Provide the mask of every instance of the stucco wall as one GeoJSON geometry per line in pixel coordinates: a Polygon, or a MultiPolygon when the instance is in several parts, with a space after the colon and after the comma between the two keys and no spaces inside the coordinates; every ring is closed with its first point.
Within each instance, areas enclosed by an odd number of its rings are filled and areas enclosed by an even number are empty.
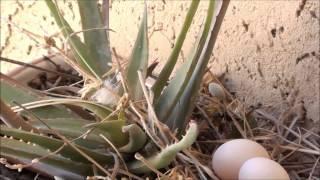
{"type": "MultiPolygon", "coordinates": [[[[319,103],[319,66],[320,62],[319,41],[319,2],[315,0],[308,0],[302,7],[303,0],[293,0],[289,1],[273,0],[248,1],[244,0],[232,0],[215,46],[211,63],[212,71],[219,76],[223,75],[222,80],[230,91],[248,105],[255,105],[260,103],[278,112],[283,106],[284,100],[297,89],[296,100],[304,102],[308,118],[318,122],[320,116],[319,103]]],[[[27,61],[52,51],[41,47],[45,44],[42,37],[51,35],[59,31],[49,14],[44,2],[6,0],[1,2],[1,45],[2,51],[1,56],[27,61]],[[31,32],[21,33],[22,27],[31,32]],[[7,21],[14,23],[9,26],[7,21]]],[[[158,58],[162,65],[168,56],[182,25],[184,17],[191,1],[167,1],[166,5],[160,1],[150,2],[148,8],[149,17],[150,55],[150,62],[158,58]]],[[[137,31],[143,9],[143,1],[123,1],[112,0],[110,27],[117,32],[111,32],[111,38],[112,46],[116,48],[118,53],[125,57],[129,57],[137,31]]],[[[180,57],[180,62],[183,61],[198,34],[199,28],[205,16],[207,1],[202,1],[199,11],[190,31],[189,35],[183,48],[183,52],[180,57]]],[[[60,2],[66,17],[71,23],[74,28],[79,30],[79,17],[71,11],[78,9],[73,1],[60,2]]],[[[1,71],[4,72],[13,66],[1,62],[1,71]]],[[[59,38],[55,38],[58,45],[63,41],[59,38]]]]}

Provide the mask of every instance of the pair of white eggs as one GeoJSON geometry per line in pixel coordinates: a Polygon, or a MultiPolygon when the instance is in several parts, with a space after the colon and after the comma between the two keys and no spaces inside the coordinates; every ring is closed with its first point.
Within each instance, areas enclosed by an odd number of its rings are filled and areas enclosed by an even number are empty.
{"type": "Polygon", "coordinates": [[[253,141],[245,139],[236,139],[228,142],[220,146],[213,155],[212,164],[214,170],[217,175],[223,180],[237,180],[235,179],[244,180],[290,180],[289,176],[286,171],[281,165],[274,161],[270,159],[267,151],[259,144],[253,141]]]}

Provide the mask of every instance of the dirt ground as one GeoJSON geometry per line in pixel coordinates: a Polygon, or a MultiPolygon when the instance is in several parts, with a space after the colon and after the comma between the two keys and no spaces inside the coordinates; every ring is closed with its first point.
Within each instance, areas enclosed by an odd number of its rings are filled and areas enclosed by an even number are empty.
{"type": "MultiPolygon", "coordinates": [[[[320,111],[319,105],[320,101],[319,82],[320,69],[319,32],[320,15],[319,2],[315,0],[272,1],[268,0],[256,1],[246,1],[232,0],[215,46],[212,59],[210,64],[212,72],[219,77],[226,86],[233,94],[247,105],[261,105],[276,114],[288,107],[286,101],[294,99],[298,102],[303,102],[306,110],[306,115],[311,125],[319,123],[320,111]]],[[[48,11],[44,1],[26,0],[1,0],[1,56],[23,61],[28,61],[54,51],[47,47],[43,37],[53,36],[60,47],[64,41],[57,35],[59,31],[48,11]]],[[[184,17],[191,1],[167,1],[165,5],[161,0],[148,3],[150,47],[150,62],[157,59],[162,65],[168,56],[182,25],[184,17]]],[[[110,32],[112,47],[116,48],[118,53],[125,57],[129,56],[135,39],[143,8],[143,1],[126,1],[112,0],[112,5],[110,9],[110,27],[116,32],[110,32]]],[[[180,56],[180,63],[184,60],[197,36],[205,15],[207,2],[203,1],[194,21],[180,56]]],[[[76,4],[72,1],[65,0],[60,3],[66,18],[77,31],[80,27],[76,4]]],[[[15,66],[1,62],[1,72],[7,72],[15,66]]]]}

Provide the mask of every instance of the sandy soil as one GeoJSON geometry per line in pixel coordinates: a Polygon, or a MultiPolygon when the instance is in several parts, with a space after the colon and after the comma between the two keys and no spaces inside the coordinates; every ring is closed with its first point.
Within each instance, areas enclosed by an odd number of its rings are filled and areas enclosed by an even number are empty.
{"type": "MultiPolygon", "coordinates": [[[[210,64],[212,72],[220,77],[230,91],[249,106],[261,104],[274,113],[278,113],[288,107],[287,100],[295,98],[297,103],[303,101],[306,111],[306,115],[310,122],[319,123],[320,112],[319,71],[320,60],[319,41],[319,23],[320,19],[319,2],[315,0],[269,1],[241,1],[233,0],[230,4],[227,14],[214,50],[212,60],[210,64]]],[[[1,56],[23,61],[28,61],[52,51],[46,47],[44,37],[58,34],[59,30],[51,17],[43,1],[2,0],[1,5],[1,56]]],[[[167,58],[179,32],[189,5],[190,1],[168,1],[165,5],[161,1],[149,2],[148,11],[149,15],[150,57],[150,62],[157,59],[163,64],[167,58]]],[[[117,32],[111,34],[112,47],[116,48],[119,54],[125,57],[129,57],[137,31],[143,9],[143,1],[123,1],[112,0],[110,27],[117,32]]],[[[199,28],[205,16],[205,6],[207,2],[205,0],[201,5],[200,9],[190,31],[179,60],[183,61],[197,36],[199,28]]],[[[60,1],[60,5],[63,9],[65,16],[76,30],[79,30],[79,18],[74,11],[78,11],[74,1],[60,1]]],[[[1,72],[6,72],[15,66],[1,63],[1,72]]],[[[59,37],[55,37],[56,43],[60,46],[64,41],[59,37]]]]}

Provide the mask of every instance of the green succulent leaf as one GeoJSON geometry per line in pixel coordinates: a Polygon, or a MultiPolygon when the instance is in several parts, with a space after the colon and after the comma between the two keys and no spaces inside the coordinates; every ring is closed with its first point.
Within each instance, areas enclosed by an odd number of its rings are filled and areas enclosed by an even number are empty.
{"type": "Polygon", "coordinates": [[[88,51],[88,47],[83,43],[82,43],[80,39],[76,34],[75,36],[74,32],[68,23],[62,16],[57,5],[56,0],[55,3],[51,0],[45,0],[46,3],[57,24],[62,31],[63,34],[66,39],[68,39],[68,42],[71,47],[72,50],[77,62],[82,70],[91,75],[97,79],[101,80],[101,79],[105,72],[105,68],[103,71],[99,64],[94,58],[95,57],[91,57],[88,51]]]}
{"type": "Polygon", "coordinates": [[[105,73],[112,67],[107,64],[111,62],[111,54],[107,35],[106,30],[102,29],[103,27],[104,29],[100,11],[97,5],[97,0],[86,1],[82,0],[78,0],[79,10],[81,18],[83,33],[84,37],[84,41],[88,49],[91,56],[96,62],[98,64],[99,72],[105,73]],[[101,29],[94,29],[95,28],[99,28],[101,29]],[[89,30],[93,29],[95,30],[89,30]]]}
{"type": "Polygon", "coordinates": [[[38,130],[33,127],[18,115],[12,111],[13,110],[0,99],[0,116],[1,116],[0,120],[2,120],[7,126],[15,128],[20,128],[27,131],[31,131],[32,130],[36,131],[38,130]]]}
{"type": "MultiPolygon", "coordinates": [[[[43,173],[50,176],[58,176],[63,178],[72,180],[85,179],[86,176],[93,174],[91,165],[76,162],[63,157],[58,155],[52,155],[48,157],[39,161],[39,162],[32,165],[32,168],[39,172],[43,173]]],[[[0,137],[1,142],[1,146],[0,151],[1,157],[8,159],[12,162],[24,164],[28,164],[32,162],[32,160],[48,155],[49,152],[44,148],[16,140],[2,137],[0,137]]]]}
{"type": "Polygon", "coordinates": [[[152,88],[152,89],[154,93],[154,98],[157,99],[165,86],[175,66],[180,52],[188,31],[191,25],[194,16],[196,12],[200,2],[199,0],[193,0],[190,6],[185,19],[184,23],[182,27],[183,27],[178,37],[174,47],[165,65],[161,71],[155,83],[152,88]]]}
{"type": "MultiPolygon", "coordinates": [[[[43,119],[41,120],[47,124],[45,125],[39,121],[31,121],[30,123],[32,126],[37,128],[43,132],[51,133],[50,132],[52,131],[48,129],[46,125],[47,125],[52,129],[53,129],[57,131],[64,136],[65,136],[71,139],[77,138],[74,142],[77,144],[85,147],[94,149],[105,148],[105,142],[96,134],[97,130],[92,132],[87,135],[85,139],[81,138],[78,138],[79,137],[86,133],[88,129],[87,129],[83,127],[92,122],[84,120],[81,119],[65,118],[64,118],[57,118],[53,119],[43,119]]],[[[105,135],[108,136],[110,135],[105,135]]]]}
{"type": "Polygon", "coordinates": [[[139,150],[146,144],[147,138],[146,134],[144,132],[138,125],[134,124],[129,124],[131,125],[124,126],[122,129],[123,133],[128,133],[129,135],[129,139],[128,143],[120,148],[119,149],[120,152],[131,153],[135,152],[139,150]]]}
{"type": "MultiPolygon", "coordinates": [[[[61,147],[64,143],[63,141],[54,138],[50,138],[46,136],[31,132],[28,132],[17,129],[10,128],[2,126],[1,125],[1,129],[0,134],[3,136],[12,137],[15,139],[21,140],[25,142],[30,142],[31,145],[36,146],[40,146],[46,150],[48,149],[52,152],[55,151],[61,147]]],[[[96,152],[86,148],[85,147],[77,146],[78,148],[94,159],[98,162],[102,164],[108,164],[113,163],[113,159],[112,155],[109,155],[96,152]]],[[[70,159],[74,161],[85,163],[90,163],[87,159],[80,154],[71,147],[66,145],[58,154],[59,154],[64,157],[70,159]]],[[[2,146],[2,141],[1,143],[1,148],[2,146]]]]}
{"type": "MultiPolygon", "coordinates": [[[[164,149],[159,153],[146,159],[148,163],[148,164],[157,169],[163,168],[169,165],[174,159],[177,153],[189,147],[193,144],[196,139],[198,135],[198,128],[196,123],[192,121],[191,123],[190,121],[190,126],[185,135],[180,141],[174,144],[170,145],[164,149]]],[[[144,173],[149,172],[152,170],[142,162],[138,160],[128,164],[128,167],[131,172],[138,173],[144,173]]]]}
{"type": "MultiPolygon", "coordinates": [[[[112,111],[113,110],[103,105],[90,101],[83,100],[79,99],[65,98],[51,98],[51,99],[36,101],[30,103],[24,104],[23,104],[26,109],[32,109],[49,106],[56,105],[62,105],[60,104],[67,105],[71,105],[81,107],[88,110],[92,112],[97,116],[102,119],[106,118],[112,111]]],[[[21,111],[24,110],[19,107],[14,107],[13,109],[17,112],[21,111]]]]}
{"type": "Polygon", "coordinates": [[[134,124],[126,125],[125,127],[125,121],[123,120],[114,120],[112,121],[108,121],[96,123],[89,124],[84,127],[89,128],[87,129],[93,128],[100,131],[95,131],[92,133],[96,134],[100,133],[107,137],[116,147],[119,147],[119,152],[130,153],[135,152],[140,149],[144,146],[147,140],[147,138],[144,132],[138,125],[134,124]]]}
{"type": "MultiPolygon", "coordinates": [[[[186,125],[186,121],[190,116],[194,106],[195,99],[199,89],[201,81],[206,69],[208,63],[211,56],[212,50],[214,45],[221,25],[228,6],[229,4],[229,0],[224,1],[210,1],[206,24],[205,26],[210,25],[210,29],[209,34],[205,41],[206,42],[202,48],[196,50],[201,52],[200,58],[195,68],[191,78],[188,82],[186,89],[183,93],[177,104],[175,106],[173,111],[170,115],[166,121],[166,124],[173,129],[179,128],[178,129],[180,133],[186,125]]],[[[183,70],[183,66],[182,68],[181,72],[183,70]]],[[[201,35],[204,36],[204,34],[201,35]]]]}
{"type": "MultiPolygon", "coordinates": [[[[182,94],[187,91],[187,86],[190,82],[190,80],[193,74],[197,64],[199,60],[207,39],[210,29],[212,23],[214,8],[214,1],[210,1],[209,6],[208,13],[204,27],[203,32],[194,49],[186,62],[181,67],[160,96],[158,100],[155,105],[155,110],[158,116],[161,121],[166,122],[169,116],[179,101],[182,94]]],[[[172,128],[177,128],[174,126],[168,126],[172,128]]],[[[198,81],[201,81],[201,77],[199,77],[198,81]]]]}
{"type": "Polygon", "coordinates": [[[131,56],[129,60],[129,63],[126,74],[126,78],[128,85],[129,91],[132,99],[135,100],[141,100],[143,96],[142,88],[141,87],[139,81],[138,71],[141,71],[143,77],[146,77],[147,72],[148,60],[148,43],[147,22],[147,6],[145,3],[145,7],[143,17],[138,34],[131,56]]]}
{"type": "MultiPolygon", "coordinates": [[[[16,102],[20,104],[29,103],[35,101],[50,99],[42,94],[38,93],[31,89],[27,87],[22,85],[18,82],[6,76],[7,75],[0,74],[0,96],[1,100],[5,102],[5,103],[10,106],[14,106],[17,105],[12,102],[16,102]]],[[[78,116],[67,109],[65,106],[61,105],[57,105],[53,106],[49,106],[37,108],[31,111],[35,114],[40,118],[77,118],[78,116]]],[[[27,115],[29,114],[25,113],[22,115],[29,116],[27,115]]]]}
{"type": "Polygon", "coordinates": [[[106,144],[104,140],[100,138],[98,133],[100,133],[107,137],[116,147],[120,147],[124,145],[128,142],[128,135],[122,132],[123,125],[124,127],[125,125],[125,121],[123,120],[114,120],[110,121],[107,121],[95,123],[88,124],[84,127],[88,129],[93,128],[96,130],[92,133],[97,135],[100,141],[102,141],[102,144],[106,144]]]}

